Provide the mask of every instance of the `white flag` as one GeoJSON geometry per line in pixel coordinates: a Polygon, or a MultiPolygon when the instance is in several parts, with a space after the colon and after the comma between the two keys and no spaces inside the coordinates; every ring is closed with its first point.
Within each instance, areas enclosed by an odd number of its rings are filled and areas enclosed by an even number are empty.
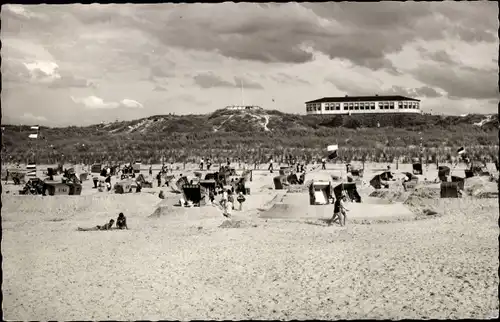
{"type": "Polygon", "coordinates": [[[35,130],[39,130],[39,126],[31,126],[30,129],[35,130]]]}
{"type": "Polygon", "coordinates": [[[29,138],[33,139],[37,139],[38,138],[38,134],[31,134],[30,133],[29,138]]]}
{"type": "Polygon", "coordinates": [[[330,145],[327,147],[328,155],[329,153],[328,158],[329,160],[337,158],[338,154],[337,153],[338,149],[338,145],[330,145]]]}
{"type": "Polygon", "coordinates": [[[327,151],[329,152],[332,152],[338,150],[338,145],[330,145],[327,147],[327,151]]]}

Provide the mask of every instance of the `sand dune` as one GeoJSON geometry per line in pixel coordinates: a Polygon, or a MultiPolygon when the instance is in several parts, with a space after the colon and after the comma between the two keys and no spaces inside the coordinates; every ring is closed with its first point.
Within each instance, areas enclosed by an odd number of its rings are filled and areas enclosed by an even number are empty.
{"type": "MultiPolygon", "coordinates": [[[[218,207],[182,208],[174,206],[180,196],[169,193],[169,188],[144,189],[142,193],[117,195],[92,189],[90,180],[84,183],[88,196],[31,197],[2,194],[4,320],[82,319],[106,320],[171,319],[261,319],[444,318],[485,318],[498,309],[498,198],[479,199],[471,195],[461,199],[436,199],[436,189],[431,185],[421,185],[404,200],[394,200],[388,191],[385,196],[367,197],[371,189],[359,189],[366,204],[348,205],[352,210],[347,227],[328,226],[320,220],[331,216],[332,206],[309,206],[307,194],[270,190],[265,186],[272,185],[272,176],[263,171],[255,171],[251,194],[240,211],[234,211],[232,221],[227,221],[218,207]],[[103,224],[121,211],[127,215],[130,231],[78,232],[75,227],[103,224]],[[407,214],[401,221],[378,223],[374,218],[384,222],[383,214],[407,214]],[[427,208],[435,210],[440,216],[425,216],[422,211],[427,208]],[[157,196],[160,189],[164,189],[167,199],[161,200],[157,196]]],[[[370,178],[371,170],[365,170],[365,178],[370,178]]]]}

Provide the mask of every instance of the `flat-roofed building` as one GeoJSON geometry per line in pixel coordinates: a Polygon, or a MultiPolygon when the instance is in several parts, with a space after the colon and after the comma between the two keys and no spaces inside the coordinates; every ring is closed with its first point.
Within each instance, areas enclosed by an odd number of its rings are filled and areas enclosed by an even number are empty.
{"type": "Polygon", "coordinates": [[[421,114],[420,100],[402,96],[356,96],[334,97],[328,97],[306,102],[306,114],[311,115],[362,114],[381,113],[414,113],[421,114]]]}

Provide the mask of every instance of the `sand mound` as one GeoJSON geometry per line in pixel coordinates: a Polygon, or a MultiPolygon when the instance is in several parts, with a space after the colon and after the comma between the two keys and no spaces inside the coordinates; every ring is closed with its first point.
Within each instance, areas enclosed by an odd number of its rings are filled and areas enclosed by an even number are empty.
{"type": "Polygon", "coordinates": [[[287,194],[282,193],[278,193],[270,200],[265,203],[259,208],[257,209],[260,211],[268,211],[274,204],[282,202],[286,195],[287,194]]]}
{"type": "Polygon", "coordinates": [[[416,215],[421,215],[430,211],[434,211],[434,207],[435,207],[440,198],[440,189],[432,188],[426,186],[418,187],[411,193],[403,204],[413,211],[416,215]]]}
{"type": "Polygon", "coordinates": [[[3,217],[9,220],[45,220],[50,217],[68,218],[76,216],[80,219],[88,218],[100,213],[108,213],[113,216],[120,212],[124,212],[127,216],[142,217],[150,211],[158,202],[158,198],[150,194],[130,194],[126,195],[110,194],[104,195],[68,196],[2,196],[2,211],[3,217]]]}
{"type": "Polygon", "coordinates": [[[317,218],[329,218],[333,212],[333,205],[321,206],[317,206],[305,204],[301,204],[284,202],[278,202],[273,205],[267,210],[260,213],[260,218],[269,219],[294,219],[317,218]]]}
{"type": "Polygon", "coordinates": [[[465,185],[465,191],[466,195],[471,196],[475,198],[498,198],[498,187],[497,183],[489,181],[489,178],[483,177],[474,177],[466,180],[465,185]]]}
{"type": "Polygon", "coordinates": [[[271,206],[268,210],[263,211],[260,215],[261,218],[270,219],[279,219],[294,218],[298,218],[302,215],[306,215],[307,211],[302,206],[302,208],[295,205],[291,205],[286,203],[278,202],[271,206]]]}
{"type": "Polygon", "coordinates": [[[298,193],[307,192],[308,190],[308,186],[304,185],[292,185],[288,187],[287,192],[290,193],[298,193]]]}
{"type": "Polygon", "coordinates": [[[375,190],[369,194],[369,197],[373,197],[380,198],[389,202],[403,202],[407,199],[408,195],[408,193],[404,191],[400,190],[375,190]]]}
{"type": "Polygon", "coordinates": [[[219,224],[219,228],[240,228],[257,227],[257,225],[252,225],[249,223],[245,221],[241,220],[225,220],[220,226],[219,224]]]}
{"type": "Polygon", "coordinates": [[[223,218],[222,211],[218,208],[214,206],[190,207],[183,207],[175,206],[164,204],[160,204],[148,218],[161,218],[175,220],[199,220],[215,218],[223,218]]]}
{"type": "Polygon", "coordinates": [[[277,203],[273,205],[272,205],[268,212],[273,214],[274,216],[281,217],[280,215],[284,215],[287,217],[293,212],[299,210],[297,209],[293,209],[295,208],[291,205],[283,203],[277,203]]]}

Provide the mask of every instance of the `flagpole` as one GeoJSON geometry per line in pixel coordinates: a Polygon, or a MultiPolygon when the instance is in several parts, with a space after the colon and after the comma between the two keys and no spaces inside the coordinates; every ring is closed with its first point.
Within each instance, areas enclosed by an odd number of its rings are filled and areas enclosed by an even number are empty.
{"type": "Polygon", "coordinates": [[[35,148],[35,164],[38,165],[38,157],[39,141],[39,135],[40,137],[39,131],[40,131],[38,127],[37,132],[37,136],[35,148]]]}

